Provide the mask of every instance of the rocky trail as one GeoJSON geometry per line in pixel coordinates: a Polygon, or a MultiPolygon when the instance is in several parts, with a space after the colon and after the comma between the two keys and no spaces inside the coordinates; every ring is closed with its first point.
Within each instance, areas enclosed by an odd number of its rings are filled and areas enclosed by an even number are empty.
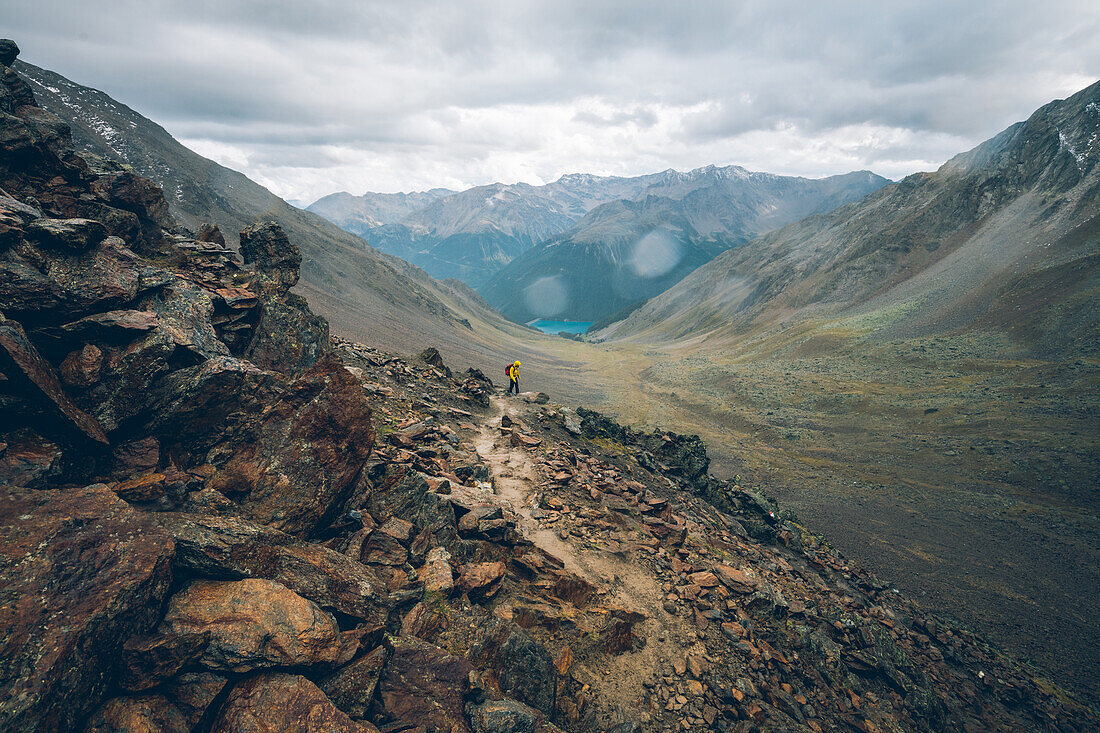
{"type": "Polygon", "coordinates": [[[664,661],[684,655],[684,647],[692,654],[706,653],[695,644],[696,633],[694,628],[666,611],[662,604],[663,594],[659,578],[646,567],[635,564],[623,552],[610,552],[599,546],[581,547],[568,531],[550,529],[541,522],[548,515],[538,508],[539,476],[535,463],[524,450],[518,449],[495,428],[506,414],[515,416],[517,411],[509,406],[507,397],[495,396],[491,398],[492,413],[489,420],[481,426],[474,444],[478,453],[488,464],[496,493],[517,512],[520,535],[546,553],[560,560],[565,568],[600,590],[613,605],[643,614],[647,618],[635,628],[639,648],[634,655],[603,657],[591,660],[575,660],[574,673],[597,682],[603,694],[599,702],[605,717],[620,723],[631,721],[633,712],[645,706],[646,689],[643,682],[653,679],[664,661]]]}
{"type": "Polygon", "coordinates": [[[302,255],[275,221],[242,230],[237,253],[212,225],[191,232],[170,219],[161,190],[122,166],[75,152],[66,125],[38,106],[27,84],[10,67],[19,49],[0,40],[0,630],[0,730],[118,732],[512,733],[678,731],[1082,731],[1098,729],[1098,716],[1030,669],[855,567],[758,490],[714,479],[702,440],[662,430],[641,433],[592,411],[556,403],[542,393],[504,399],[476,368],[456,375],[433,347],[411,360],[340,338],[294,292],[302,255]]]}

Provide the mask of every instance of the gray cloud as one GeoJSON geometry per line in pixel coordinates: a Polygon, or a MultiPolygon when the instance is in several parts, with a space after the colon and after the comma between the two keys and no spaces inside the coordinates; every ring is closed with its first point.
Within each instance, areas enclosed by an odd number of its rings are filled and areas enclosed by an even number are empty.
{"type": "Polygon", "coordinates": [[[241,170],[290,198],[312,199],[334,190],[386,190],[473,185],[498,180],[547,180],[572,171],[630,174],[716,162],[808,176],[867,167],[892,177],[929,167],[999,131],[1050,99],[1066,95],[1100,77],[1100,7],[1090,0],[887,3],[699,0],[688,4],[642,0],[467,1],[247,0],[120,0],[106,4],[58,0],[0,0],[6,30],[21,45],[28,60],[105,91],[155,120],[196,149],[241,170]]]}

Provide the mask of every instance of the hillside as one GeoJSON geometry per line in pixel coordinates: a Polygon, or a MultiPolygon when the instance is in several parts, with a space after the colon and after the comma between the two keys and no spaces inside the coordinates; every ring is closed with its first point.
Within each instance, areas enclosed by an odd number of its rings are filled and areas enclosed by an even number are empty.
{"type": "Polygon", "coordinates": [[[340,338],[293,292],[303,256],[278,223],[256,223],[240,233],[240,263],[223,243],[194,238],[169,215],[161,188],[131,171],[78,153],[62,120],[37,106],[25,82],[10,69],[15,43],[0,40],[0,530],[0,729],[14,733],[35,731],[245,733],[250,731],[520,733],[749,730],[1086,730],[1099,724],[1095,714],[974,634],[919,607],[836,552],[756,490],[711,477],[705,446],[696,438],[665,431],[634,432],[595,412],[556,405],[534,392],[507,400],[476,370],[455,376],[432,349],[413,362],[340,338]]]}
{"type": "MultiPolygon", "coordinates": [[[[299,243],[303,255],[302,280],[297,289],[344,334],[358,338],[370,337],[372,342],[399,353],[412,353],[432,343],[473,363],[507,361],[503,353],[496,359],[470,344],[468,321],[505,325],[502,318],[468,298],[474,309],[458,312],[444,301],[452,297],[453,286],[441,285],[416,268],[397,258],[385,255],[318,215],[295,208],[241,174],[205,158],[184,147],[162,127],[100,91],[73,82],[53,72],[17,60],[14,68],[24,75],[40,104],[69,124],[78,149],[121,162],[163,187],[171,214],[192,230],[207,222],[216,224],[234,247],[237,233],[258,220],[277,220],[293,240],[299,243]]],[[[510,341],[487,325],[498,343],[510,341]]]]}
{"type": "Polygon", "coordinates": [[[889,182],[867,170],[816,180],[750,172],[736,166],[708,167],[682,174],[667,175],[647,186],[634,200],[621,200],[597,206],[566,233],[521,254],[479,290],[488,302],[514,321],[523,322],[542,317],[596,322],[627,307],[660,293],[715,256],[761,233],[859,199],[889,182]]]}

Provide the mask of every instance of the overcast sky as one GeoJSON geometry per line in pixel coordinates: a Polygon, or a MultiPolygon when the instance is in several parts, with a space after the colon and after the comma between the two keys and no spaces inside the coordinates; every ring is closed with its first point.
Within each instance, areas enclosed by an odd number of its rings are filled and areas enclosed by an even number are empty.
{"type": "Polygon", "coordinates": [[[24,59],[108,93],[159,123],[189,147],[251,177],[284,197],[309,202],[327,193],[462,188],[495,181],[545,183],[569,172],[629,175],[716,163],[814,177],[866,168],[891,178],[930,169],[1027,115],[1047,101],[1069,95],[1100,78],[1100,2],[1093,0],[834,2],[643,0],[464,1],[266,0],[103,0],[0,0],[1,34],[17,39],[24,59]]]}

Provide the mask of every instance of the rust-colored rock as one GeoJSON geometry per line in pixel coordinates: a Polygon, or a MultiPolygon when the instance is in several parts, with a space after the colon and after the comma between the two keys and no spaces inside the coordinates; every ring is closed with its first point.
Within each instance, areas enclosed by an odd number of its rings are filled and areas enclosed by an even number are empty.
{"type": "Polygon", "coordinates": [[[499,562],[473,563],[459,567],[459,576],[455,585],[459,591],[468,595],[473,599],[482,600],[490,598],[498,592],[506,572],[506,563],[499,562]]]}
{"type": "Polygon", "coordinates": [[[419,569],[419,578],[423,584],[426,592],[448,594],[454,589],[454,580],[452,568],[450,562],[451,556],[444,548],[438,547],[429,551],[424,565],[419,569]]]}
{"type": "Polygon", "coordinates": [[[714,565],[713,572],[722,583],[732,591],[744,594],[753,593],[759,585],[754,573],[747,569],[740,569],[722,564],[714,565]]]}
{"type": "Polygon", "coordinates": [[[384,647],[379,646],[367,654],[357,659],[320,682],[319,686],[328,698],[341,710],[356,719],[365,719],[389,653],[384,647]]]}
{"type": "Polygon", "coordinates": [[[84,733],[190,733],[191,728],[185,715],[162,694],[150,694],[133,697],[116,697],[105,702],[89,719],[84,729],[84,733]]]}
{"type": "Polygon", "coordinates": [[[103,352],[93,344],[85,344],[81,349],[70,352],[61,363],[60,370],[62,380],[69,386],[81,388],[89,387],[99,381],[103,363],[103,352]]]}
{"type": "Polygon", "coordinates": [[[209,641],[198,662],[207,669],[242,673],[258,669],[282,666],[307,666],[335,661],[339,654],[339,630],[334,620],[317,606],[274,581],[257,579],[225,582],[201,580],[193,582],[171,598],[167,611],[158,631],[167,636],[207,633],[209,641]]]}
{"type": "Polygon", "coordinates": [[[210,706],[217,698],[227,683],[226,678],[207,672],[186,672],[175,677],[163,685],[161,689],[162,694],[184,715],[190,730],[194,730],[210,706]]]}
{"type": "Polygon", "coordinates": [[[212,727],[213,733],[275,733],[279,731],[293,731],[297,733],[377,733],[377,729],[368,722],[356,722],[336,707],[314,683],[299,675],[279,673],[265,673],[248,678],[238,683],[229,694],[212,727]]]}
{"type": "Polygon", "coordinates": [[[375,529],[363,543],[361,551],[361,561],[366,564],[394,566],[402,566],[408,559],[408,551],[396,538],[380,529],[375,529]]]}
{"type": "Polygon", "coordinates": [[[156,312],[141,310],[113,310],[88,316],[61,326],[61,330],[80,337],[95,336],[105,338],[115,336],[123,338],[129,331],[131,336],[157,328],[160,322],[156,312]]]}
{"type": "Polygon", "coordinates": [[[113,461],[112,472],[118,479],[148,472],[156,468],[159,463],[160,457],[159,443],[155,437],[150,436],[118,445],[113,452],[113,461]]]}
{"type": "Polygon", "coordinates": [[[260,415],[254,441],[240,448],[240,454],[248,457],[261,468],[259,481],[242,501],[244,508],[254,519],[292,534],[304,537],[322,525],[335,507],[346,498],[372,450],[375,436],[371,421],[371,411],[362,387],[341,364],[329,356],[290,384],[284,394],[260,415]]]}
{"type": "Polygon", "coordinates": [[[446,629],[448,625],[446,617],[438,611],[438,606],[420,602],[407,612],[402,619],[400,631],[401,635],[415,637],[428,641],[434,640],[439,631],[446,629]]]}
{"type": "Polygon", "coordinates": [[[127,501],[134,502],[149,501],[164,495],[165,487],[165,473],[153,473],[118,483],[111,486],[112,490],[121,498],[127,501]]]}
{"type": "Polygon", "coordinates": [[[107,229],[100,221],[79,218],[69,219],[57,219],[41,218],[27,224],[24,230],[27,239],[46,247],[64,247],[79,251],[85,250],[98,244],[107,237],[107,229]]]}
{"type": "Polygon", "coordinates": [[[391,658],[385,667],[378,689],[383,719],[387,721],[398,721],[414,726],[423,726],[428,729],[462,733],[469,731],[465,713],[465,703],[470,691],[470,673],[473,669],[470,663],[422,640],[402,636],[392,640],[391,658]]]}
{"type": "Polygon", "coordinates": [[[303,542],[280,531],[236,517],[220,517],[195,514],[162,513],[156,519],[177,542],[176,567],[185,573],[214,579],[265,578],[275,581],[324,608],[331,608],[353,617],[376,623],[385,623],[389,606],[379,580],[364,566],[331,549],[316,544],[303,542]]]}
{"type": "Polygon", "coordinates": [[[198,659],[208,643],[209,636],[204,632],[191,634],[155,635],[141,635],[127,639],[122,649],[122,676],[120,682],[122,688],[132,692],[142,692],[153,688],[165,680],[174,676],[185,666],[198,659]]]}
{"type": "Polygon", "coordinates": [[[270,277],[287,289],[297,283],[302,257],[297,247],[289,241],[284,231],[277,222],[261,222],[248,227],[240,233],[240,252],[245,264],[250,266],[260,273],[270,277]]]}
{"type": "Polygon", "coordinates": [[[63,469],[63,454],[60,446],[28,430],[24,430],[5,435],[5,447],[0,453],[0,485],[34,488],[46,488],[59,477],[63,469]]]}
{"type": "Polygon", "coordinates": [[[0,489],[0,627],[5,631],[0,637],[0,729],[7,731],[72,730],[81,718],[97,706],[111,684],[123,641],[154,626],[171,578],[172,539],[104,486],[65,490],[0,489]]]}

